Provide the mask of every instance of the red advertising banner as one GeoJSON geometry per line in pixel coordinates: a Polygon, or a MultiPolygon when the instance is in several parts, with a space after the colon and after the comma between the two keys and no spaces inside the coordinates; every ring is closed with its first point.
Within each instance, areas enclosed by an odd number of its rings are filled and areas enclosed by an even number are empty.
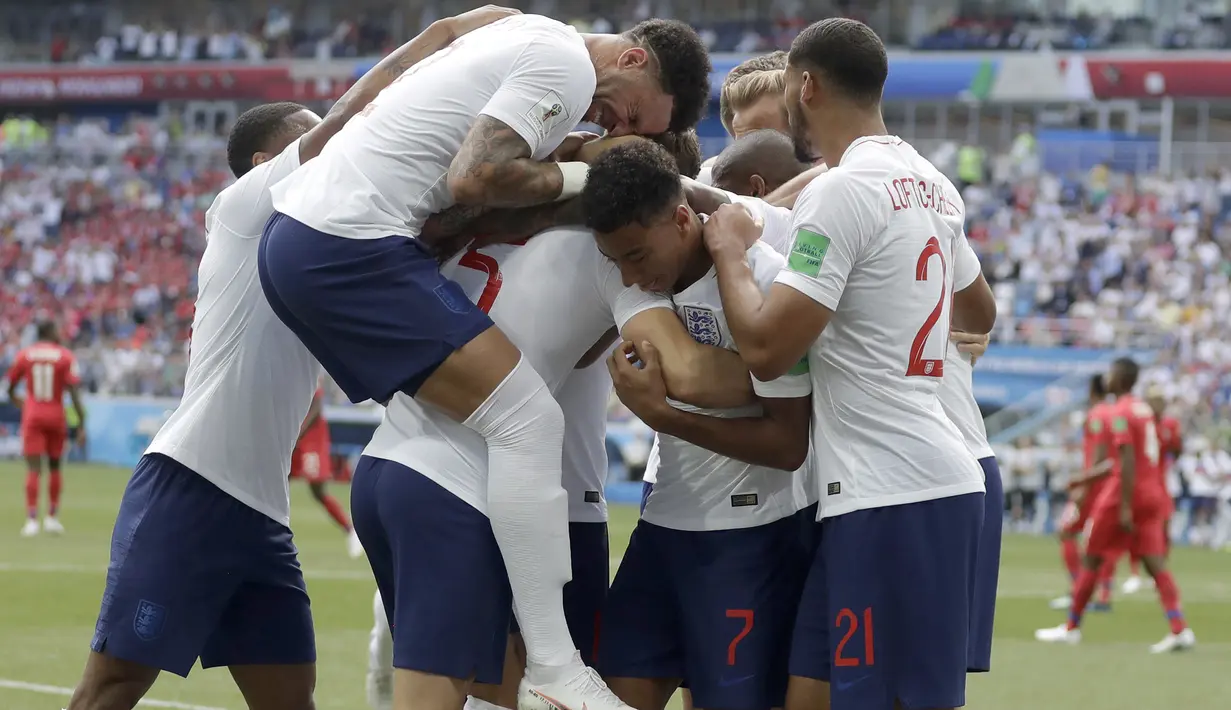
{"type": "Polygon", "coordinates": [[[1169,96],[1175,98],[1231,98],[1231,57],[1192,59],[1153,58],[1149,59],[1122,59],[1106,57],[1091,57],[1086,60],[1094,96],[1100,99],[1142,99],[1169,96]]]}
{"type": "Polygon", "coordinates": [[[153,102],[169,100],[212,100],[245,99],[260,101],[298,99],[337,98],[338,83],[330,79],[305,81],[293,79],[288,65],[252,66],[217,64],[179,65],[93,68],[87,67],[42,68],[35,70],[0,68],[0,104],[34,104],[108,102],[153,102]]]}

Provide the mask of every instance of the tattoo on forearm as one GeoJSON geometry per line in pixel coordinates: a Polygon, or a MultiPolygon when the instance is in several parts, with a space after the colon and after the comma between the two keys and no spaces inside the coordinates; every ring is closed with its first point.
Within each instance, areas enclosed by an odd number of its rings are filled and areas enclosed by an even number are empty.
{"type": "Polygon", "coordinates": [[[562,187],[562,177],[558,168],[551,164],[530,160],[530,147],[514,130],[496,119],[486,116],[478,116],[449,170],[449,179],[475,185],[467,193],[466,202],[498,207],[522,207],[550,202],[560,195],[562,187]]]}

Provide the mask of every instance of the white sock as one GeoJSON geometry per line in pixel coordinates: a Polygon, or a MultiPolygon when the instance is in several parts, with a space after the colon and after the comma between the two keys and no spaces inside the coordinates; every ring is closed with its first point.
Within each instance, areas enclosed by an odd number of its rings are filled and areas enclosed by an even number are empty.
{"type": "Polygon", "coordinates": [[[468,696],[463,710],[511,710],[509,709],[472,696],[468,696]]]}
{"type": "Polygon", "coordinates": [[[563,612],[562,588],[571,578],[567,497],[561,483],[564,415],[540,376],[523,357],[487,400],[463,423],[483,436],[488,446],[488,514],[508,572],[516,612],[527,651],[528,667],[570,665],[576,653],[563,612]]]}
{"type": "Polygon", "coordinates": [[[374,620],[374,625],[370,633],[369,656],[369,672],[379,674],[392,672],[393,641],[390,626],[379,590],[375,593],[373,606],[374,620]]]}

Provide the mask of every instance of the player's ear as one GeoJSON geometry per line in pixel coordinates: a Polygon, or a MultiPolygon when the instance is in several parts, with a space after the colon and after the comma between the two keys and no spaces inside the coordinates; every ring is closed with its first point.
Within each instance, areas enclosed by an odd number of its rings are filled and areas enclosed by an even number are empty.
{"type": "Polygon", "coordinates": [[[678,231],[682,234],[686,234],[692,222],[692,214],[691,210],[687,204],[681,204],[676,207],[674,214],[674,221],[678,231]]]}
{"type": "Polygon", "coordinates": [[[802,80],[800,86],[800,94],[798,98],[803,105],[809,105],[814,99],[814,97],[818,90],[816,79],[809,71],[802,71],[802,80]]]}
{"type": "Polygon", "coordinates": [[[639,68],[645,65],[648,60],[648,55],[645,49],[640,47],[632,47],[624,51],[617,60],[617,66],[622,69],[639,68]]]}
{"type": "Polygon", "coordinates": [[[753,174],[750,178],[750,195],[753,197],[759,198],[763,197],[771,191],[767,189],[764,179],[758,174],[753,174]]]}
{"type": "Polygon", "coordinates": [[[252,161],[254,168],[271,159],[275,155],[263,151],[259,151],[255,153],[254,152],[252,161]]]}

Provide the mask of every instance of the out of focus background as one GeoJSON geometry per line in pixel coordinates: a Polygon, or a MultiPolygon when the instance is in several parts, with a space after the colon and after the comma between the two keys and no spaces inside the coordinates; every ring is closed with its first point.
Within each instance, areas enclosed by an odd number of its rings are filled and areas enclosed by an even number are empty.
{"type": "MultiPolygon", "coordinates": [[[[963,187],[970,236],[1001,304],[992,346],[976,366],[975,391],[1006,475],[1006,523],[1015,534],[1006,541],[996,672],[972,682],[972,707],[1012,710],[1044,704],[1053,708],[1224,707],[1231,694],[1231,556],[1219,553],[1231,534],[1231,3],[1222,0],[1023,0],[995,2],[943,0],[536,0],[506,3],[570,22],[582,31],[614,32],[650,17],[678,18],[695,25],[713,52],[715,102],[699,129],[708,156],[720,151],[728,139],[717,116],[717,89],[729,69],[754,54],[787,47],[797,31],[816,20],[841,14],[868,22],[892,47],[884,108],[889,129],[912,143],[963,187]],[[1182,426],[1185,452],[1168,473],[1179,508],[1172,525],[1177,573],[1202,648],[1190,658],[1146,659],[1143,645],[1166,631],[1151,593],[1126,598],[1112,614],[1092,620],[1083,649],[1036,648],[1028,632],[1055,621],[1044,600],[1067,589],[1052,538],[1067,479],[1080,468],[1079,436],[1088,379],[1124,353],[1146,362],[1144,384],[1159,387],[1182,426]]],[[[79,672],[98,601],[110,527],[125,476],[181,393],[205,210],[229,178],[224,156],[227,131],[237,115],[256,102],[294,99],[322,111],[381,56],[434,21],[480,3],[299,0],[0,0],[0,364],[6,368],[43,318],[59,322],[83,368],[89,443],[71,454],[62,517],[68,536],[17,541],[22,514],[17,410],[0,401],[0,475],[0,638],[0,708],[60,708],[79,672]]],[[[360,707],[369,585],[366,567],[345,559],[341,537],[297,488],[295,527],[313,589],[322,640],[320,709],[360,707]]],[[[608,438],[613,503],[635,500],[650,433],[613,403],[608,438]]],[[[198,673],[187,682],[161,681],[151,696],[170,708],[241,708],[223,673],[198,673]]],[[[331,391],[327,411],[340,464],[358,454],[380,415],[331,391]]],[[[613,555],[621,550],[636,512],[613,506],[613,555]]]]}

